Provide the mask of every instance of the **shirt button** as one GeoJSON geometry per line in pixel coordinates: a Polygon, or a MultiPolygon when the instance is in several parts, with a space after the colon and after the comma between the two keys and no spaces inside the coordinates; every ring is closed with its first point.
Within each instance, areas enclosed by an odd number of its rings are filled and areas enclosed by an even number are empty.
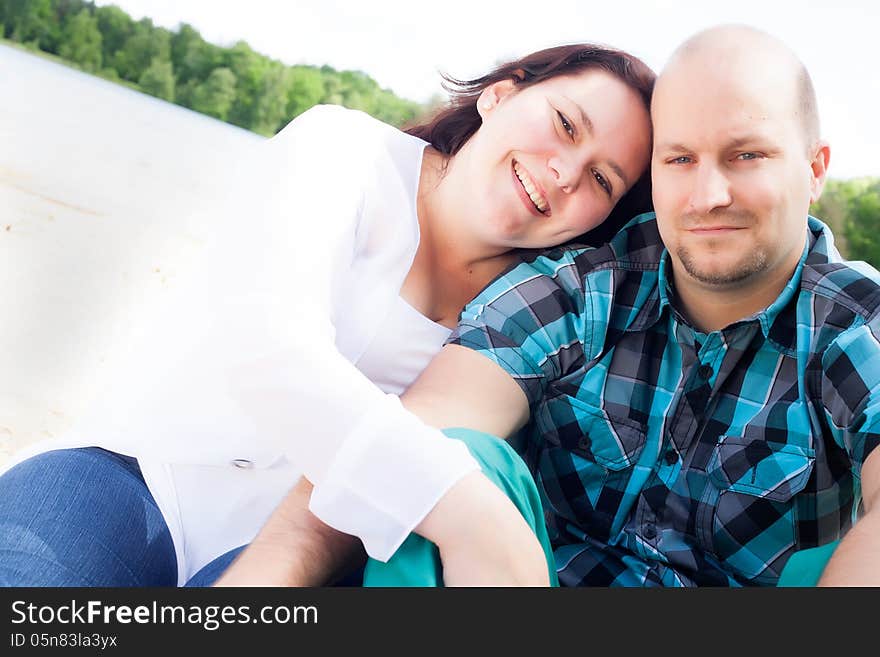
{"type": "Polygon", "coordinates": [[[698,375],[703,379],[707,380],[712,377],[714,371],[712,367],[708,364],[704,364],[699,367],[698,371],[698,375]]]}
{"type": "Polygon", "coordinates": [[[678,460],[678,457],[674,449],[670,448],[665,452],[664,458],[666,463],[671,466],[675,464],[678,460]]]}
{"type": "Polygon", "coordinates": [[[249,469],[253,468],[253,463],[246,459],[235,459],[230,462],[235,467],[241,469],[249,469]]]}
{"type": "Polygon", "coordinates": [[[657,535],[657,531],[655,525],[649,524],[645,526],[643,532],[643,536],[649,540],[653,540],[657,535]]]}

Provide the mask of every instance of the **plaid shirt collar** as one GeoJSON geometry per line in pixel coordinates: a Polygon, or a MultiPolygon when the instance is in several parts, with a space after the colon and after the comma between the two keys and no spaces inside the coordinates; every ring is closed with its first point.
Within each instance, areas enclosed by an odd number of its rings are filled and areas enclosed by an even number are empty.
{"type": "MultiPolygon", "coordinates": [[[[809,215],[806,243],[793,275],[775,301],[766,308],[737,322],[732,327],[758,321],[764,336],[774,348],[786,355],[793,355],[796,349],[796,303],[805,264],[813,266],[827,264],[831,253],[836,253],[831,232],[825,223],[809,215]]],[[[644,304],[638,314],[625,331],[630,332],[645,331],[665,317],[665,312],[672,312],[680,323],[688,323],[675,308],[674,289],[670,276],[671,263],[668,251],[663,248],[658,271],[657,294],[649,303],[644,304]]]]}

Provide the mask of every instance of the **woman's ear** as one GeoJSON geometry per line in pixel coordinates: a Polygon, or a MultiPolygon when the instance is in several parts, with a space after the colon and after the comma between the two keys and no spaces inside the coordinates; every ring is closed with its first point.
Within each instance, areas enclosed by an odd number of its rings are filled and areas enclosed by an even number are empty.
{"type": "Polygon", "coordinates": [[[486,116],[494,110],[502,100],[510,95],[516,88],[516,84],[513,79],[505,79],[491,84],[482,91],[477,102],[477,110],[481,117],[485,120],[486,116]]]}

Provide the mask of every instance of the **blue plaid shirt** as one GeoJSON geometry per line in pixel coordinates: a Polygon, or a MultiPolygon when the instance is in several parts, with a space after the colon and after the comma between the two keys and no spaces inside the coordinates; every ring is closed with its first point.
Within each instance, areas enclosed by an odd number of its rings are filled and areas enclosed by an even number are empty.
{"type": "Polygon", "coordinates": [[[501,366],[518,382],[528,398],[532,417],[521,450],[535,477],[544,502],[562,585],[663,585],[667,586],[775,584],[785,563],[795,550],[823,545],[840,537],[852,524],[860,505],[860,467],[880,438],[880,273],[864,265],[842,262],[826,226],[810,216],[808,242],[793,278],[771,307],[723,329],[705,335],[689,325],[677,311],[668,274],[669,261],[652,214],[637,216],[606,247],[551,251],[519,265],[497,279],[468,306],[449,341],[477,350],[501,366]]]}

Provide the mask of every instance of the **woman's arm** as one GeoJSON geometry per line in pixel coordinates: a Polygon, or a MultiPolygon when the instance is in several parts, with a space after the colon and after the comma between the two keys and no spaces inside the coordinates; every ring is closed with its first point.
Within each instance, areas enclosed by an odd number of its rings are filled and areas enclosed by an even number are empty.
{"type": "MultiPolygon", "coordinates": [[[[546,559],[536,537],[512,502],[480,472],[474,472],[462,478],[449,489],[414,531],[438,545],[443,565],[444,583],[448,586],[464,585],[481,586],[527,585],[544,586],[549,584],[546,559]]],[[[507,437],[528,419],[528,405],[520,387],[498,365],[467,348],[449,345],[441,351],[403,397],[405,406],[434,426],[464,426],[507,437]]],[[[308,483],[298,486],[284,501],[253,543],[226,572],[219,585],[270,583],[277,585],[319,585],[328,583],[330,577],[355,549],[353,538],[329,529],[309,513],[307,507],[308,483]]]]}
{"type": "MultiPolygon", "coordinates": [[[[537,538],[511,501],[481,473],[474,473],[457,482],[414,530],[436,544],[440,551],[445,585],[526,585],[545,586],[549,584],[546,559],[537,538]]],[[[470,349],[456,345],[446,345],[402,397],[405,406],[431,425],[438,427],[464,427],[507,438],[527,422],[530,408],[523,391],[499,365],[470,349]]]]}

